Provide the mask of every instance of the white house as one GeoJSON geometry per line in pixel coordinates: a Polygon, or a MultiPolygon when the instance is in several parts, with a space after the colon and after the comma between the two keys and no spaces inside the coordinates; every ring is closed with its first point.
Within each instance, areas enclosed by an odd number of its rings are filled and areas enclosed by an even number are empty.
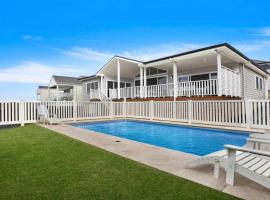
{"type": "Polygon", "coordinates": [[[102,67],[94,76],[85,77],[78,79],[82,81],[83,93],[90,99],[104,99],[108,98],[112,99],[131,98],[157,98],[164,97],[177,99],[186,98],[210,98],[220,99],[224,98],[253,99],[264,99],[268,98],[268,83],[267,85],[268,73],[264,70],[262,70],[258,64],[227,43],[224,43],[161,58],[144,62],[119,56],[115,56],[102,67]]]}
{"type": "MultiPolygon", "coordinates": [[[[258,60],[254,60],[260,67],[262,69],[265,71],[266,71],[270,74],[270,61],[264,61],[258,60]]],[[[268,77],[268,97],[270,97],[270,75],[268,77]]]]}
{"type": "Polygon", "coordinates": [[[181,100],[189,98],[204,99],[268,99],[268,72],[262,68],[261,64],[250,59],[242,53],[229,44],[225,43],[168,56],[148,61],[140,61],[119,56],[115,56],[110,60],[94,75],[77,78],[73,77],[52,76],[49,85],[49,100],[71,100],[66,96],[73,92],[72,99],[95,100],[121,99],[125,98],[130,99],[140,98],[149,99],[154,99],[164,98],[181,100]],[[53,89],[57,90],[56,95],[52,95],[53,89]]]}
{"type": "Polygon", "coordinates": [[[37,92],[38,100],[43,101],[78,101],[83,100],[82,88],[82,84],[80,80],[76,77],[59,76],[53,75],[50,80],[48,86],[39,86],[37,92]]]}

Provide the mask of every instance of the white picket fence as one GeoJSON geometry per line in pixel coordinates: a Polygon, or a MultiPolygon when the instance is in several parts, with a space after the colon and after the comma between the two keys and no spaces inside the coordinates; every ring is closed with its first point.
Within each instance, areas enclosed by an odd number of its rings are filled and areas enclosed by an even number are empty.
{"type": "Polygon", "coordinates": [[[37,102],[33,101],[25,102],[0,102],[0,125],[4,125],[19,124],[23,125],[27,123],[35,123],[39,120],[37,110],[37,108],[41,103],[47,107],[50,114],[64,121],[95,119],[110,118],[137,118],[155,120],[159,120],[176,121],[190,123],[231,126],[236,126],[252,128],[270,128],[270,100],[229,100],[223,101],[156,101],[134,102],[71,102],[67,101],[59,102],[54,101],[46,102],[37,102]]]}

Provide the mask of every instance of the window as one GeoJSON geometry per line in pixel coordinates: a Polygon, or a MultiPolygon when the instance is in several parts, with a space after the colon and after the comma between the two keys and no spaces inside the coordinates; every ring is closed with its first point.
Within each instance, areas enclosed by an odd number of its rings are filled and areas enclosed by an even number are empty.
{"type": "Polygon", "coordinates": [[[256,76],[256,89],[261,90],[262,90],[262,83],[263,85],[262,78],[257,76],[256,76]]]}
{"type": "Polygon", "coordinates": [[[90,82],[92,83],[87,83],[86,87],[87,85],[86,89],[87,87],[87,94],[90,94],[90,90],[94,90],[93,89],[97,90],[98,88],[98,82],[90,82]]]}
{"type": "Polygon", "coordinates": [[[190,81],[196,81],[205,80],[209,80],[209,74],[201,74],[199,75],[192,75],[190,79],[192,80],[190,81]]]}
{"type": "Polygon", "coordinates": [[[147,86],[153,85],[157,85],[157,78],[151,78],[147,79],[147,86]]]}
{"type": "Polygon", "coordinates": [[[167,82],[167,77],[165,76],[163,77],[158,77],[158,84],[166,84],[167,82]]]}
{"type": "Polygon", "coordinates": [[[188,82],[189,80],[189,76],[182,76],[178,78],[178,81],[181,82],[188,82]]]}
{"type": "Polygon", "coordinates": [[[135,86],[140,86],[140,80],[136,80],[135,82],[135,86]]]}
{"type": "Polygon", "coordinates": [[[211,73],[210,75],[210,79],[217,79],[217,73],[211,73]]]}
{"type": "Polygon", "coordinates": [[[125,88],[125,82],[120,82],[120,88],[125,88]]]}
{"type": "MultiPolygon", "coordinates": [[[[148,67],[150,68],[146,68],[146,74],[147,76],[151,75],[155,75],[164,73],[168,73],[167,72],[166,70],[159,69],[152,67],[148,67]]],[[[136,78],[140,77],[140,73],[139,73],[135,76],[136,78]]]]}

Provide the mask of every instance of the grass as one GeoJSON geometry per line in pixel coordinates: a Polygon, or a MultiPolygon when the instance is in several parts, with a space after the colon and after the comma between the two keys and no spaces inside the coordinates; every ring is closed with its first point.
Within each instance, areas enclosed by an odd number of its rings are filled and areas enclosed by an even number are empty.
{"type": "Polygon", "coordinates": [[[235,197],[166,173],[116,155],[89,145],[64,136],[40,127],[36,125],[30,125],[23,127],[0,129],[0,200],[9,200],[18,199],[22,200],[39,199],[74,199],[78,200],[83,199],[103,199],[118,200],[122,199],[126,200],[133,199],[167,199],[190,199],[236,199],[235,197]]]}

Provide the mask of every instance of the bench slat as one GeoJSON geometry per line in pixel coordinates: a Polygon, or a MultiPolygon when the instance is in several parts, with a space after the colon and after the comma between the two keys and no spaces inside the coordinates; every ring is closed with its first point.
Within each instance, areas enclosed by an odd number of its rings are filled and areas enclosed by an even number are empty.
{"type": "Polygon", "coordinates": [[[251,167],[249,168],[251,171],[255,171],[256,170],[260,167],[264,165],[266,162],[267,164],[267,160],[263,159],[260,159],[262,160],[251,167]]]}
{"type": "Polygon", "coordinates": [[[256,157],[256,158],[244,164],[243,167],[248,168],[249,168],[253,166],[258,163],[258,162],[262,160],[262,158],[258,157],[256,157]]]}
{"type": "Polygon", "coordinates": [[[249,155],[245,158],[237,162],[237,164],[242,165],[254,159],[256,156],[252,154],[249,155]]]}
{"type": "Polygon", "coordinates": [[[259,174],[261,174],[265,172],[269,167],[270,169],[270,162],[267,160],[264,159],[262,160],[267,162],[268,163],[261,165],[263,166],[259,166],[261,167],[257,169],[256,170],[255,172],[259,174]]]}

